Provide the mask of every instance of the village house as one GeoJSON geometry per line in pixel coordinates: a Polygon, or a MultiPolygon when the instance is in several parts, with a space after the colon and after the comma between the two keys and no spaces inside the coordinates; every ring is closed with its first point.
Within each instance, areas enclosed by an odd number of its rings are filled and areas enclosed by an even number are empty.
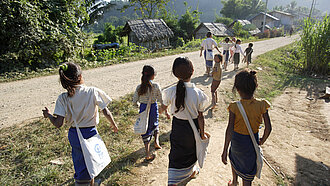
{"type": "Polygon", "coordinates": [[[160,49],[170,47],[169,37],[170,39],[173,35],[172,31],[166,24],[162,19],[143,19],[139,20],[129,20],[125,25],[121,34],[123,36],[127,35],[128,37],[128,46],[130,42],[131,43],[134,43],[139,46],[141,46],[147,48],[151,50],[160,49]]]}
{"type": "Polygon", "coordinates": [[[280,11],[273,11],[269,13],[275,17],[280,19],[280,26],[284,25],[285,29],[290,29],[292,26],[294,22],[294,15],[292,15],[292,14],[280,11]]]}
{"type": "MultiPolygon", "coordinates": [[[[249,19],[250,20],[252,24],[254,24],[257,28],[262,29],[264,22],[264,17],[265,13],[263,12],[261,12],[249,19]]],[[[267,25],[271,28],[275,27],[279,27],[280,25],[280,19],[274,16],[267,13],[266,14],[266,25],[267,25]]]]}
{"type": "MultiPolygon", "coordinates": [[[[250,21],[246,20],[240,20],[238,19],[234,21],[229,25],[228,26],[229,31],[233,32],[233,27],[236,22],[239,22],[243,27],[243,28],[248,26],[252,24],[250,21]]],[[[252,35],[253,36],[259,33],[261,31],[257,28],[256,28],[252,30],[247,31],[252,35]]]]}
{"type": "Polygon", "coordinates": [[[207,32],[211,32],[214,36],[218,37],[233,36],[232,32],[230,32],[224,24],[220,23],[202,23],[194,30],[193,34],[196,39],[201,39],[206,37],[207,32]]]}

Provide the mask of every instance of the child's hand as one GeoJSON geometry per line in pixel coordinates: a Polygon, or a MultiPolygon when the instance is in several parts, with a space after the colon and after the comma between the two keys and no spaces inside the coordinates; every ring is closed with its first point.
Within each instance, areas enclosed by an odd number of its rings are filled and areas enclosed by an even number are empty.
{"type": "Polygon", "coordinates": [[[117,133],[118,132],[118,128],[116,124],[115,123],[112,127],[114,133],[117,133]]]}
{"type": "Polygon", "coordinates": [[[165,114],[167,118],[167,119],[171,119],[170,114],[169,116],[168,112],[165,112],[165,114]]]}
{"type": "Polygon", "coordinates": [[[227,155],[228,155],[227,151],[224,151],[221,156],[222,160],[222,161],[226,166],[227,164],[227,155]]]}
{"type": "Polygon", "coordinates": [[[42,109],[44,118],[47,118],[48,117],[50,113],[48,108],[46,106],[44,110],[43,111],[42,109]]]}

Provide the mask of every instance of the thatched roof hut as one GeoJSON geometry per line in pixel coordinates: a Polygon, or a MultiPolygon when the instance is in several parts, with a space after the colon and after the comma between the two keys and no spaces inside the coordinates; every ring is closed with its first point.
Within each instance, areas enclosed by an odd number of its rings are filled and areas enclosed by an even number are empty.
{"type": "MultiPolygon", "coordinates": [[[[233,27],[236,22],[238,22],[243,26],[243,30],[245,26],[246,27],[252,24],[249,20],[244,20],[236,19],[238,20],[234,20],[229,26],[228,24],[228,29],[233,32],[233,27]]],[[[260,30],[257,28],[254,29],[249,31],[248,32],[253,36],[257,34],[260,33],[260,30]]]]}
{"type": "Polygon", "coordinates": [[[230,32],[224,24],[220,23],[201,23],[194,31],[194,37],[197,39],[205,38],[207,32],[211,32],[214,36],[218,37],[227,36],[231,36],[233,35],[232,32],[230,32]]]}
{"type": "Polygon", "coordinates": [[[150,49],[159,48],[161,48],[169,46],[169,38],[173,36],[173,32],[172,31],[166,24],[162,19],[142,19],[140,20],[133,20],[127,21],[127,22],[123,29],[122,35],[128,35],[129,39],[128,40],[133,43],[137,44],[137,45],[146,47],[150,49]]]}

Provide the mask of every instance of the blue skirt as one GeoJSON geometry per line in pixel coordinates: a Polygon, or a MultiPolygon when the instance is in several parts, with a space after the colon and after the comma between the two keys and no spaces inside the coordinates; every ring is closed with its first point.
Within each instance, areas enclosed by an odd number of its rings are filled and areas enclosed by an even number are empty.
{"type": "MultiPolygon", "coordinates": [[[[249,181],[253,181],[254,178],[256,174],[257,169],[256,160],[256,153],[250,135],[244,135],[234,132],[233,132],[229,154],[229,158],[231,162],[231,164],[236,173],[244,180],[249,181]]],[[[256,141],[259,142],[259,137],[258,132],[254,134],[256,141]]]]}
{"type": "MultiPolygon", "coordinates": [[[[74,177],[75,180],[91,180],[91,178],[88,172],[85,162],[83,154],[78,136],[76,128],[71,127],[69,130],[68,137],[70,144],[72,148],[72,158],[75,172],[74,177]]],[[[95,127],[90,127],[86,128],[80,128],[80,130],[84,138],[87,139],[93,136],[98,133],[95,127]]]]}
{"type": "Polygon", "coordinates": [[[225,59],[225,62],[228,62],[229,60],[229,50],[223,50],[223,55],[225,59]]]}
{"type": "MultiPolygon", "coordinates": [[[[151,103],[149,115],[148,126],[146,134],[141,135],[144,143],[145,142],[146,143],[151,141],[151,139],[154,134],[154,133],[159,131],[159,118],[158,107],[157,103],[153,103],[152,105],[151,103]]],[[[140,106],[140,113],[146,110],[147,104],[141,103],[140,106]]]]}

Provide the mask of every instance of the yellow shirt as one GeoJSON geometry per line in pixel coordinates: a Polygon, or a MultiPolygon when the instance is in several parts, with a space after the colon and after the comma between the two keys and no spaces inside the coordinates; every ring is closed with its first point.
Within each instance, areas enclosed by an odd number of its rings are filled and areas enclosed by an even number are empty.
{"type": "Polygon", "coordinates": [[[212,74],[213,79],[217,81],[221,81],[222,71],[221,65],[219,61],[219,63],[215,62],[213,69],[212,74]]]}
{"type": "MultiPolygon", "coordinates": [[[[261,116],[267,111],[270,106],[270,103],[266,100],[251,98],[253,99],[246,100],[244,99],[240,100],[244,108],[250,123],[253,133],[257,133],[260,125],[262,122],[263,117],[261,116]]],[[[236,102],[234,102],[229,104],[228,110],[234,113],[235,115],[234,131],[240,134],[246,135],[250,135],[246,127],[246,125],[242,116],[237,106],[236,102]]]]}

